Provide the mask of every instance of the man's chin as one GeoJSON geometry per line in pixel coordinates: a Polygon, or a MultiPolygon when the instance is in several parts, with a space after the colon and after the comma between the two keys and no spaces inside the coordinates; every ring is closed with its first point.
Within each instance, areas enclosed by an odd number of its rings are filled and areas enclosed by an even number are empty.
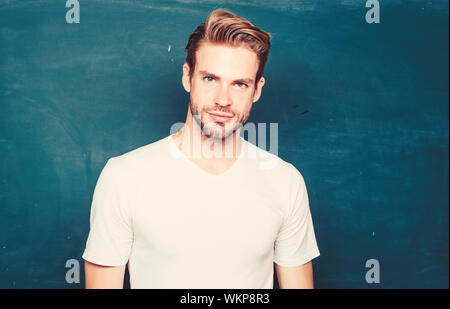
{"type": "Polygon", "coordinates": [[[209,126],[203,127],[202,134],[207,137],[216,140],[224,141],[231,137],[232,136],[234,132],[233,127],[230,129],[226,129],[223,127],[216,125],[212,125],[214,126],[207,125],[209,126]]]}

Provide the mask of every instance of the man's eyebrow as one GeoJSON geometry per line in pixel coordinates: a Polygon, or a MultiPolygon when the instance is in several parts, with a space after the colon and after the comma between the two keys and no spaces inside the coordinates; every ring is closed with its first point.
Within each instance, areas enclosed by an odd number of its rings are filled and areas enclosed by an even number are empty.
{"type": "MultiPolygon", "coordinates": [[[[205,70],[200,70],[199,73],[200,75],[205,76],[210,76],[218,80],[220,80],[220,77],[216,75],[205,70]]],[[[253,79],[249,78],[240,78],[242,79],[237,79],[232,82],[239,82],[243,83],[252,84],[254,82],[253,79]]]]}

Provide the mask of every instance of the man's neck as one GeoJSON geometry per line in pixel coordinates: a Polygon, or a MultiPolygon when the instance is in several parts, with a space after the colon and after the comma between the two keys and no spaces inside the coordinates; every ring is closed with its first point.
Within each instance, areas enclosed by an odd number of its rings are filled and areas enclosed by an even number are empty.
{"type": "Polygon", "coordinates": [[[180,150],[190,159],[197,162],[208,162],[217,165],[226,165],[232,163],[239,157],[242,146],[242,141],[240,137],[240,130],[236,131],[224,140],[220,139],[215,139],[204,135],[199,128],[195,128],[195,125],[190,126],[185,124],[183,128],[173,135],[173,139],[180,150]]]}

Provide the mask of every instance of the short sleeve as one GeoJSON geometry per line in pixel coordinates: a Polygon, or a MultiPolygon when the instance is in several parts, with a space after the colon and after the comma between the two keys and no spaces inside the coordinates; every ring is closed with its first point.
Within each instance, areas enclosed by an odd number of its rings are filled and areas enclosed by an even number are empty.
{"type": "Polygon", "coordinates": [[[123,188],[117,185],[120,175],[115,164],[114,158],[110,158],[102,170],[95,186],[91,207],[90,220],[90,229],[85,250],[82,256],[85,260],[99,265],[110,266],[116,266],[125,265],[128,261],[133,240],[133,231],[131,221],[131,213],[128,208],[123,197],[123,188]]]}
{"type": "Polygon", "coordinates": [[[292,169],[294,176],[292,185],[292,189],[287,210],[283,218],[283,222],[274,245],[274,262],[281,266],[289,267],[302,265],[310,261],[314,258],[320,255],[315,236],[312,218],[309,205],[309,200],[307,190],[304,179],[298,170],[292,165],[292,169]]]}

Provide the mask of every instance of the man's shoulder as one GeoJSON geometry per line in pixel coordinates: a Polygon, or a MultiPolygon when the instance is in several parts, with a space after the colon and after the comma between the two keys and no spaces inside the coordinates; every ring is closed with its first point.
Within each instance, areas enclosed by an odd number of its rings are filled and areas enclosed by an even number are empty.
{"type": "Polygon", "coordinates": [[[273,196],[280,197],[284,202],[279,203],[285,205],[290,205],[290,199],[295,192],[299,192],[305,188],[305,184],[303,176],[294,164],[279,156],[278,154],[264,149],[247,142],[249,154],[250,164],[254,166],[252,176],[257,183],[268,192],[272,192],[273,196]],[[253,156],[252,152],[257,154],[253,156]]]}
{"type": "Polygon", "coordinates": [[[252,159],[259,171],[266,174],[272,174],[272,177],[276,175],[284,178],[292,175],[293,174],[299,175],[300,173],[296,167],[291,163],[279,156],[277,152],[272,152],[272,150],[267,150],[253,144],[251,142],[245,141],[247,152],[247,158],[252,159]]]}
{"type": "Polygon", "coordinates": [[[163,138],[128,151],[124,153],[110,158],[109,161],[114,162],[115,165],[127,169],[142,168],[156,162],[161,162],[162,159],[167,158],[167,138],[171,137],[168,136],[163,138]]]}

